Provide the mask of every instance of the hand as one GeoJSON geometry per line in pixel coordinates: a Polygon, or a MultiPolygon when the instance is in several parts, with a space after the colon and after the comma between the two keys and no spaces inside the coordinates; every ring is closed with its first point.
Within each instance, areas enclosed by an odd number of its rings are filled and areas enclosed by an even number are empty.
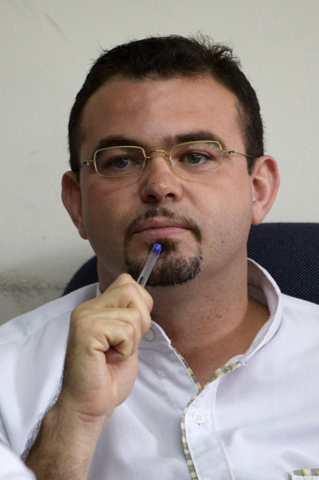
{"type": "Polygon", "coordinates": [[[127,274],[122,274],[102,295],[77,307],[72,313],[61,394],[56,405],[61,408],[70,410],[82,420],[91,422],[100,421],[104,424],[112,414],[115,408],[125,400],[133,388],[138,369],[138,348],[141,337],[148,329],[151,323],[150,313],[153,303],[151,296],[127,274]]]}
{"type": "Polygon", "coordinates": [[[147,330],[151,323],[150,313],[153,303],[151,296],[127,274],[123,274],[99,297],[78,306],[72,313],[61,393],[56,403],[44,417],[38,434],[28,456],[26,463],[36,473],[38,480],[86,480],[96,444],[103,426],[113,413],[114,409],[126,399],[134,385],[138,369],[138,348],[141,337],[147,330]]]}

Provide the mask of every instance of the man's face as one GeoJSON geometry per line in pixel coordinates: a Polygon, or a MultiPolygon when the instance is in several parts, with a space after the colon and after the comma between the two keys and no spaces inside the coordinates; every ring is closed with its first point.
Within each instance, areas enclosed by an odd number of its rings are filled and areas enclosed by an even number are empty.
{"type": "MultiPolygon", "coordinates": [[[[77,223],[81,236],[89,239],[99,259],[100,284],[103,289],[121,273],[130,269],[135,275],[144,263],[153,244],[158,241],[164,245],[164,250],[154,270],[153,283],[166,283],[173,271],[182,276],[181,282],[175,279],[173,283],[181,283],[201,273],[202,278],[214,274],[236,262],[239,256],[245,256],[246,241],[252,217],[252,181],[247,171],[246,158],[241,156],[227,157],[216,170],[183,178],[178,176],[162,154],[152,154],[152,159],[143,172],[136,176],[125,178],[104,178],[97,175],[92,165],[83,167],[81,172],[78,210],[80,214],[77,223]]],[[[168,150],[181,140],[195,140],[204,132],[220,141],[226,149],[245,152],[242,133],[239,122],[236,97],[211,77],[207,76],[194,79],[186,78],[133,80],[117,77],[105,83],[89,100],[85,108],[82,122],[83,140],[80,152],[81,163],[92,159],[95,150],[109,144],[110,140],[120,143],[142,146],[147,153],[154,150],[168,150]]]]}

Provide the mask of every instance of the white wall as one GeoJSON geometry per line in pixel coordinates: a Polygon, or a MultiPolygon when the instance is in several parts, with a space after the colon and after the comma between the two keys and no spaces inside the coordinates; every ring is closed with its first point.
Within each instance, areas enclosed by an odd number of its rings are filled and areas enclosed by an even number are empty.
{"type": "Polygon", "coordinates": [[[70,276],[92,253],[88,244],[79,238],[60,201],[60,178],[68,166],[66,134],[69,110],[91,64],[103,47],[108,49],[120,43],[150,35],[174,33],[188,35],[200,31],[232,46],[241,59],[243,68],[258,93],[266,126],[266,148],[279,162],[282,180],[279,196],[266,221],[319,221],[318,200],[319,161],[318,148],[319,101],[318,81],[319,75],[319,0],[64,0],[0,0],[0,50],[1,66],[0,85],[1,119],[0,229],[1,239],[0,278],[0,323],[59,295],[70,276]]]}

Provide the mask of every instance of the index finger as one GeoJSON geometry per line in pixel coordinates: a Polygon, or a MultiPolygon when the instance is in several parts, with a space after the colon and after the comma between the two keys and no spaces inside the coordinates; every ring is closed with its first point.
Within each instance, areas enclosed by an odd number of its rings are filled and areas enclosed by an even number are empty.
{"type": "Polygon", "coordinates": [[[153,305],[153,300],[150,294],[129,275],[130,274],[123,273],[98,297],[94,300],[94,304],[98,307],[105,308],[103,307],[118,308],[128,308],[136,306],[135,301],[139,301],[140,298],[146,306],[149,312],[151,312],[153,305]],[[120,287],[128,287],[126,289],[120,287]]]}

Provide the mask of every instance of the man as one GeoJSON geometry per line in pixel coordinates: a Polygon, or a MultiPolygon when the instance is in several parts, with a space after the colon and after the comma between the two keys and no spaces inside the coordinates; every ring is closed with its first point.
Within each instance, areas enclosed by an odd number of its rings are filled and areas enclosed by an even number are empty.
{"type": "Polygon", "coordinates": [[[201,40],[172,37],[147,39],[118,47],[104,54],[93,67],[77,97],[70,116],[69,133],[72,171],[63,176],[63,201],[82,238],[89,240],[98,258],[99,286],[90,286],[47,305],[3,327],[1,395],[2,436],[18,454],[25,450],[28,465],[40,479],[187,479],[244,480],[296,478],[293,472],[302,469],[300,476],[319,466],[317,405],[319,393],[316,371],[319,366],[317,347],[319,339],[318,306],[283,296],[268,274],[251,261],[247,272],[246,243],[251,223],[259,224],[272,206],[280,182],[275,160],[263,152],[262,124],[256,95],[228,48],[201,40]],[[162,244],[161,253],[145,290],[136,281],[154,243],[162,244]]]}

